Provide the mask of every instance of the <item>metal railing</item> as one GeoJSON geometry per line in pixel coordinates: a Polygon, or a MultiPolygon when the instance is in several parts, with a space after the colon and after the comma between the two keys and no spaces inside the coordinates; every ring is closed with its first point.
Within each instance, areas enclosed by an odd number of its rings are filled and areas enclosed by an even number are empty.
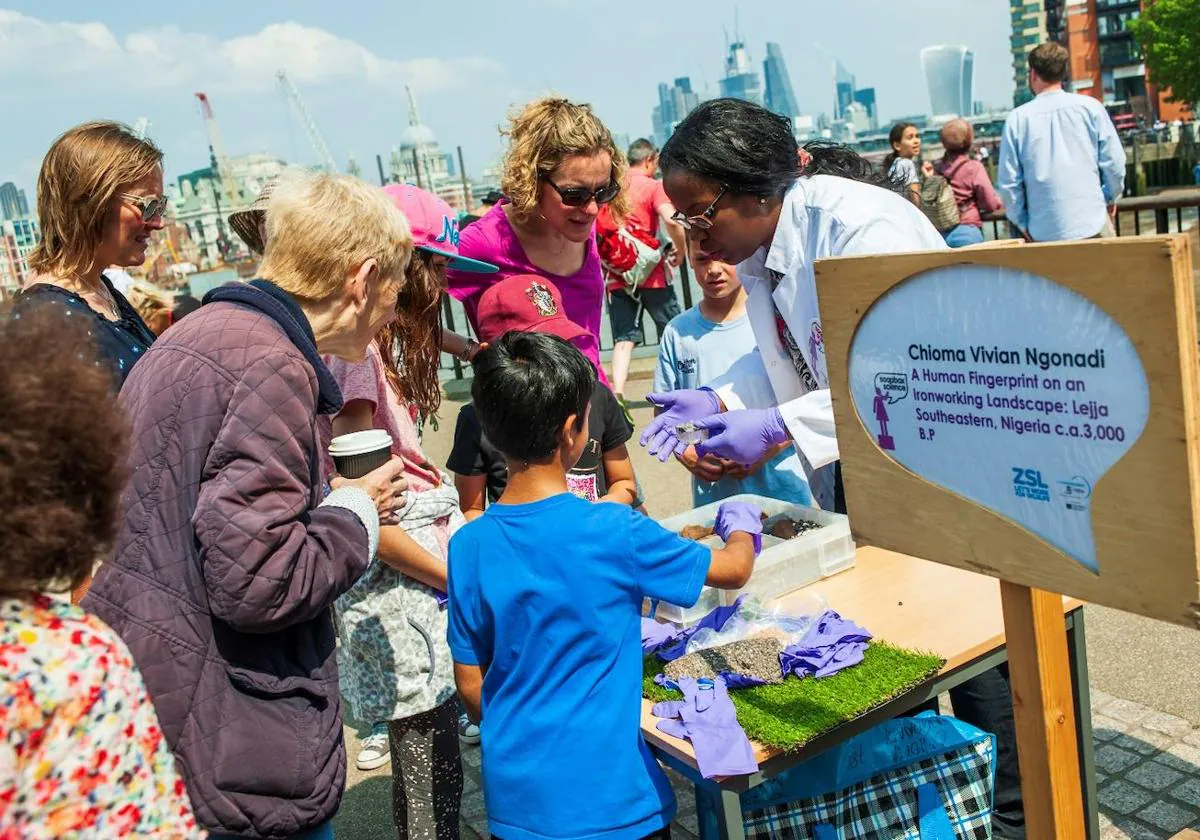
{"type": "MultiPolygon", "coordinates": [[[[1200,188],[1180,188],[1167,190],[1154,195],[1124,197],[1118,200],[1114,226],[1118,236],[1136,236],[1174,233],[1188,231],[1197,221],[1200,211],[1200,188]]],[[[992,240],[1015,238],[1017,234],[1003,213],[983,214],[985,238],[992,240]]]]}

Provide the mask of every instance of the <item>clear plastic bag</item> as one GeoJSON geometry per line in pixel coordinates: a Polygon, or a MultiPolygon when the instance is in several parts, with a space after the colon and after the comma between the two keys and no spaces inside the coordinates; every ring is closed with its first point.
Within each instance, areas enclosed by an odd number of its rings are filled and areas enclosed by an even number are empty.
{"type": "Polygon", "coordinates": [[[705,628],[697,631],[689,640],[684,651],[688,654],[762,635],[776,636],[785,648],[800,641],[819,617],[828,609],[828,604],[821,594],[814,590],[805,590],[788,595],[786,610],[778,599],[765,604],[754,596],[746,596],[741,599],[735,613],[725,622],[720,631],[705,628]]]}

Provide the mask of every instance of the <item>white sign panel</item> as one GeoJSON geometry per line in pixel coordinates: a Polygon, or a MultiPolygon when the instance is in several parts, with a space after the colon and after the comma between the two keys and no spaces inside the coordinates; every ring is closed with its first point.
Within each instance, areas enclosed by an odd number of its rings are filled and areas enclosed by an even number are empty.
{"type": "Polygon", "coordinates": [[[1149,411],[1149,387],[1136,349],[1117,323],[1090,301],[1071,290],[1025,271],[965,264],[936,269],[906,280],[878,300],[861,322],[851,346],[849,369],[852,397],[858,415],[885,454],[918,475],[1022,525],[1092,570],[1097,570],[1090,511],[1091,488],[1134,443],[1143,430],[1149,411]]]}

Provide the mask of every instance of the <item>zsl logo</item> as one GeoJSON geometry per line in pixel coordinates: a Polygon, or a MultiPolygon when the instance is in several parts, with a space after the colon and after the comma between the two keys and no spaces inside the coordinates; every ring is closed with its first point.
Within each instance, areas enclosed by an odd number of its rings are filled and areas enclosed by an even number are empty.
{"type": "Polygon", "coordinates": [[[1048,485],[1044,482],[1039,470],[1024,468],[1012,467],[1014,492],[1017,497],[1049,502],[1050,498],[1048,485]]]}

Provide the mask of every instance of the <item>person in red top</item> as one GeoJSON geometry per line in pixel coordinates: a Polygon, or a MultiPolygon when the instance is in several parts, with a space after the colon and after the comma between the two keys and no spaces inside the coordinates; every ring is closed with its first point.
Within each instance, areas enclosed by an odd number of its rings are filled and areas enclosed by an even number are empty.
{"type": "Polygon", "coordinates": [[[609,318],[614,344],[612,356],[612,389],[624,408],[623,390],[627,379],[634,346],[642,339],[642,312],[649,312],[660,335],[669,321],[681,312],[673,287],[668,282],[665,266],[678,267],[685,250],[683,229],[671,218],[676,210],[663,189],[661,181],[653,178],[658,166],[658,151],[648,139],[638,139],[631,144],[627,153],[629,168],[623,186],[631,208],[622,222],[630,231],[656,237],[661,221],[674,247],[665,252],[663,260],[653,270],[634,295],[628,293],[621,278],[606,277],[609,318]]]}
{"type": "Polygon", "coordinates": [[[945,123],[939,135],[946,153],[935,165],[935,171],[948,180],[957,203],[960,216],[960,224],[942,234],[951,248],[963,247],[983,242],[981,214],[1003,210],[1003,203],[995,191],[987,171],[982,163],[969,157],[973,141],[973,132],[970,124],[960,118],[945,123]]]}

